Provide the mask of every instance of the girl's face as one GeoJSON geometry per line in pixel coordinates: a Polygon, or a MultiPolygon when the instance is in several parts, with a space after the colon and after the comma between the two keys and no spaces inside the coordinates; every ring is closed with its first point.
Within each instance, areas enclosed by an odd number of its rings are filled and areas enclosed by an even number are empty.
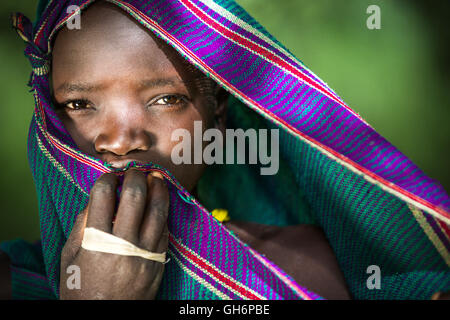
{"type": "Polygon", "coordinates": [[[186,189],[193,190],[204,169],[204,165],[185,164],[175,165],[171,160],[172,148],[180,142],[170,140],[173,130],[181,128],[188,130],[193,138],[194,121],[202,121],[203,131],[214,126],[223,132],[225,128],[226,95],[222,92],[210,92],[202,87],[198,71],[193,71],[178,53],[141,26],[124,12],[112,5],[99,3],[91,6],[81,17],[81,30],[70,30],[66,28],[60,30],[54,42],[51,80],[54,99],[61,119],[74,141],[83,152],[98,158],[119,168],[132,161],[157,163],[169,169],[186,189]]]}

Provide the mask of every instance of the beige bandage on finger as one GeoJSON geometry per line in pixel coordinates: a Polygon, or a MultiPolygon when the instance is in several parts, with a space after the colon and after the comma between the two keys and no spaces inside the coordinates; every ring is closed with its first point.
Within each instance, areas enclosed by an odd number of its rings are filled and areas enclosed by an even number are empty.
{"type": "Polygon", "coordinates": [[[142,249],[123,239],[94,228],[85,228],[81,247],[87,250],[129,256],[137,256],[142,258],[159,262],[166,263],[166,253],[155,253],[142,249]]]}

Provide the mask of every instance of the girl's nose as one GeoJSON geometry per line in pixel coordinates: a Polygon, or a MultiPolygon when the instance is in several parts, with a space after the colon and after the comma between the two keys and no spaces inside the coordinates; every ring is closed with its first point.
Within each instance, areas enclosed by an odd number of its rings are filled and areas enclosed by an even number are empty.
{"type": "MultiPolygon", "coordinates": [[[[143,126],[144,121],[140,119],[136,119],[133,121],[132,117],[128,117],[120,119],[111,119],[111,116],[103,125],[98,124],[103,127],[99,130],[99,133],[95,139],[94,144],[95,150],[99,153],[111,153],[118,156],[124,156],[134,151],[147,151],[151,146],[151,138],[149,134],[143,126]]],[[[134,117],[138,117],[140,115],[135,114],[134,117]]]]}
{"type": "Polygon", "coordinates": [[[128,131],[123,131],[107,133],[103,133],[97,136],[95,143],[95,148],[97,152],[102,153],[106,153],[110,152],[118,156],[124,156],[128,154],[133,151],[145,151],[149,150],[150,146],[150,137],[142,130],[137,131],[126,130],[128,131]]]}
{"type": "Polygon", "coordinates": [[[118,156],[124,156],[134,151],[147,151],[150,147],[150,138],[142,131],[138,133],[128,132],[119,132],[111,134],[100,134],[97,138],[95,142],[95,150],[100,153],[112,153],[118,156]]]}

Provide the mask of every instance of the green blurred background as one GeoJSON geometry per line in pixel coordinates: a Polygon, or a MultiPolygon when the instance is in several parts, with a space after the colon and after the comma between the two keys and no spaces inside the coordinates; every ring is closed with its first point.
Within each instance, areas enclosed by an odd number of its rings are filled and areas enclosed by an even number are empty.
{"type": "MultiPolygon", "coordinates": [[[[311,69],[334,89],[350,107],[360,114],[378,131],[409,157],[431,177],[439,181],[446,189],[450,191],[450,173],[447,159],[450,133],[449,120],[450,51],[448,47],[450,40],[449,18],[450,14],[450,1],[430,1],[327,0],[237,0],[241,5],[311,69]],[[381,30],[370,30],[366,27],[367,7],[373,3],[381,8],[381,30]]],[[[19,237],[29,240],[39,239],[39,224],[36,194],[26,155],[26,140],[33,107],[33,99],[26,86],[31,69],[23,54],[24,45],[9,25],[9,13],[15,11],[22,12],[33,19],[37,1],[31,0],[10,0],[0,2],[0,90],[2,101],[0,112],[0,146],[3,155],[0,161],[2,169],[0,191],[1,206],[0,241],[19,237]]]]}

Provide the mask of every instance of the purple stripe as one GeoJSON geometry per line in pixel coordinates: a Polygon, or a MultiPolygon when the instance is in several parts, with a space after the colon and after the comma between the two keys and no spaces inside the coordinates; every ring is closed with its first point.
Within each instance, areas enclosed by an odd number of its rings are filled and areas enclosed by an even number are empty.
{"type": "Polygon", "coordinates": [[[440,239],[447,251],[447,253],[450,252],[450,242],[437,224],[433,217],[428,214],[423,212],[420,209],[421,214],[425,217],[426,220],[433,230],[434,232],[438,237],[440,239]]]}
{"type": "Polygon", "coordinates": [[[24,275],[24,276],[37,279],[41,281],[46,282],[46,277],[36,273],[24,270],[24,269],[11,265],[11,270],[16,273],[24,275]]]}

